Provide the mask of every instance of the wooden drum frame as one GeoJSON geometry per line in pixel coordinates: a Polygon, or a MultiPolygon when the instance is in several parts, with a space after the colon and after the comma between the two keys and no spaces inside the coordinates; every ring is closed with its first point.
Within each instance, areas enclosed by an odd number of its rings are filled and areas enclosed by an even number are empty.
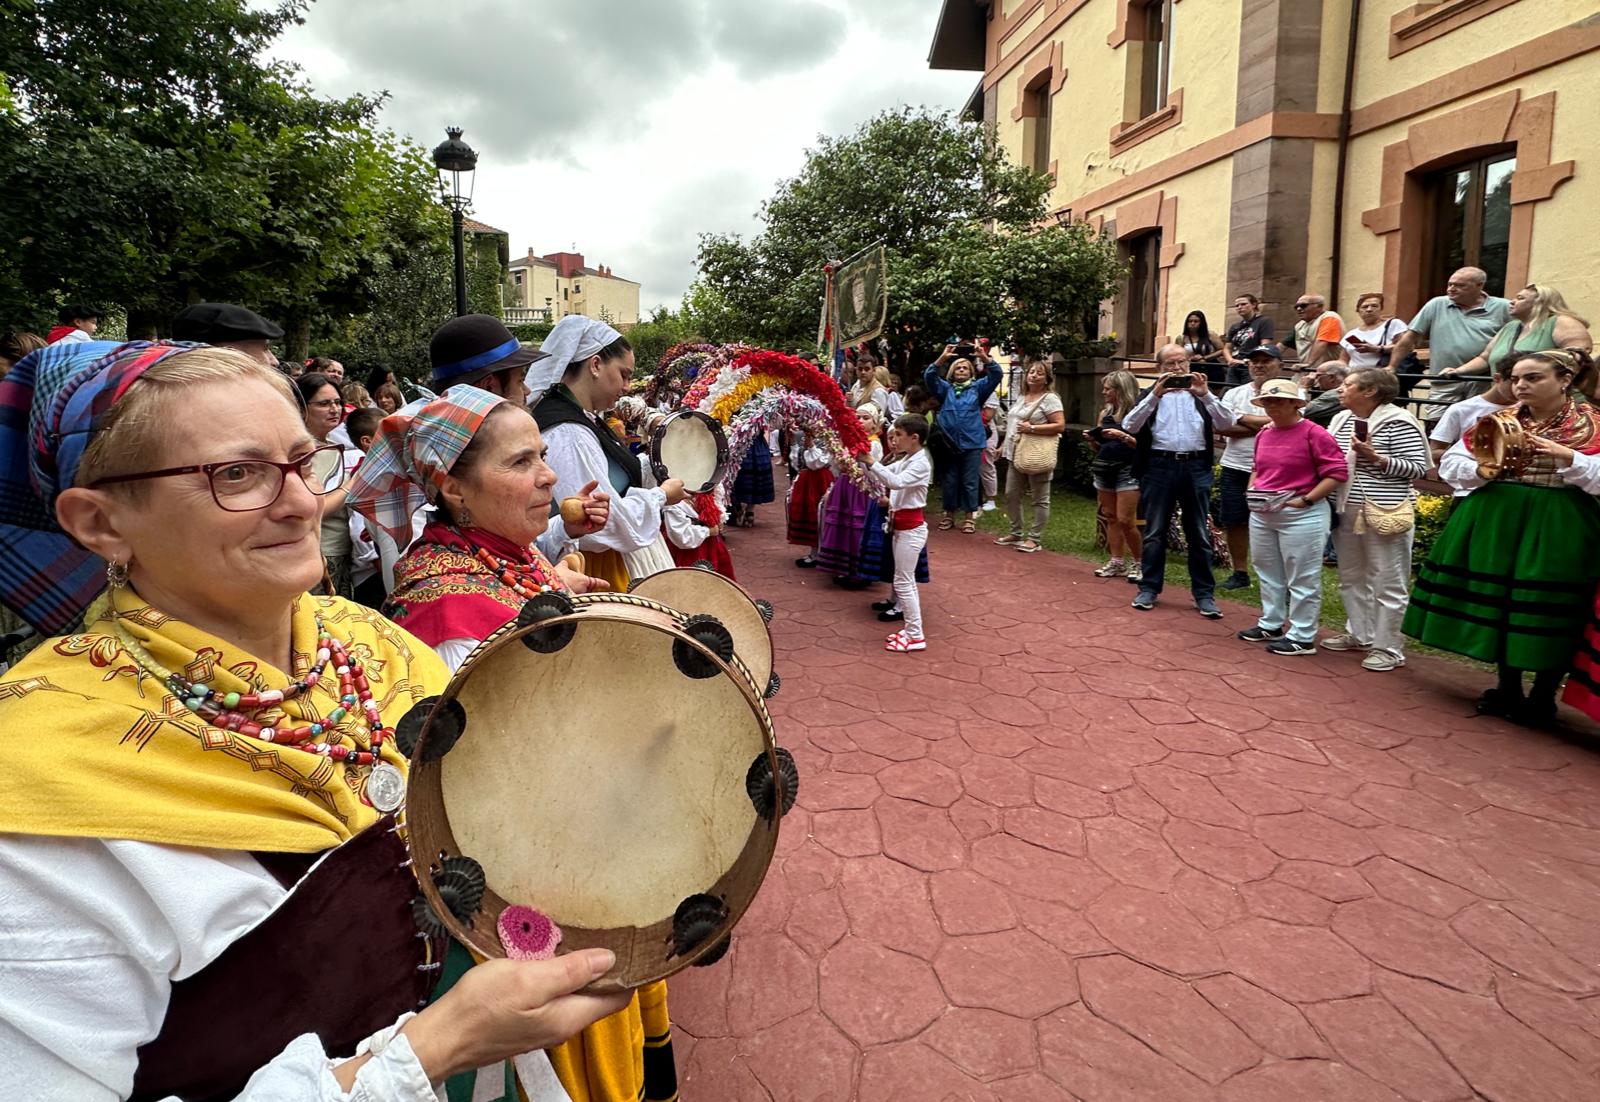
{"type": "Polygon", "coordinates": [[[634,988],[721,958],[731,930],[755,897],[775,852],[780,819],[792,805],[798,781],[792,757],[778,747],[766,708],[725,627],[712,616],[689,616],[658,602],[627,594],[545,594],[528,601],[516,618],[476,647],[441,696],[421,702],[397,725],[397,742],[411,759],[406,808],[408,845],[429,918],[483,959],[507,956],[497,931],[502,910],[512,905],[536,908],[561,929],[560,953],[601,946],[617,954],[614,968],[587,989],[594,992],[634,988]]]}
{"type": "Polygon", "coordinates": [[[709,568],[709,564],[698,564],[694,567],[670,569],[634,580],[628,592],[660,603],[686,614],[706,614],[716,617],[733,635],[736,656],[747,670],[756,689],[768,700],[775,695],[781,683],[774,671],[773,645],[769,625],[774,613],[770,603],[752,598],[742,586],[709,568]]]}
{"type": "Polygon", "coordinates": [[[1477,460],[1480,475],[1491,480],[1507,475],[1514,478],[1522,475],[1534,457],[1527,443],[1527,435],[1519,418],[1520,405],[1486,415],[1479,420],[1468,435],[1467,446],[1477,460]]]}

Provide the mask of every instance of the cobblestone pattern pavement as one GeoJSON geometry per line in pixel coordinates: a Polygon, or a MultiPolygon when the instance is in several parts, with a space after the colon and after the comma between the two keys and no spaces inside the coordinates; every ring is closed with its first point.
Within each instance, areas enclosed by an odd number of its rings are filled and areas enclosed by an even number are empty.
{"type": "Polygon", "coordinates": [[[1054,555],[1016,555],[979,536],[934,532],[925,604],[930,651],[907,656],[882,652],[883,627],[864,608],[879,593],[848,593],[797,567],[769,506],[763,527],[730,537],[742,582],[778,607],[773,630],[783,687],[771,711],[803,774],[771,874],[723,962],[670,981],[683,1095],[692,1102],[1157,1102],[1514,1102],[1600,1100],[1600,742],[1530,733],[1471,713],[1481,673],[1426,657],[1393,674],[1364,673],[1355,654],[1276,659],[1231,637],[1253,620],[1241,605],[1208,623],[1172,590],[1154,613],[1130,611],[1131,586],[1093,577],[1090,564],[1054,555]]]}

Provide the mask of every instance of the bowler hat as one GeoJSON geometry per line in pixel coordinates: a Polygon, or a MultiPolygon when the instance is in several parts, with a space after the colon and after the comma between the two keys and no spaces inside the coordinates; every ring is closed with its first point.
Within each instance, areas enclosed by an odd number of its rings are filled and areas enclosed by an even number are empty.
{"type": "Polygon", "coordinates": [[[432,368],[431,385],[436,389],[465,384],[473,384],[494,373],[524,367],[547,357],[548,353],[522,344],[497,317],[481,314],[470,314],[448,320],[434,334],[429,345],[432,368]]]}
{"type": "Polygon", "coordinates": [[[285,334],[280,327],[247,308],[238,305],[219,303],[197,303],[186,307],[175,316],[172,325],[172,336],[174,340],[211,344],[250,340],[277,340],[285,334]]]}

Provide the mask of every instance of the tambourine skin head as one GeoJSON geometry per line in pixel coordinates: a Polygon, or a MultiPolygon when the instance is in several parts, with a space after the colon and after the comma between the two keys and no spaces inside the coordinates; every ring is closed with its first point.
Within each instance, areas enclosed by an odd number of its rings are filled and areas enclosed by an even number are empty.
{"type": "Polygon", "coordinates": [[[710,569],[697,566],[668,570],[630,581],[630,593],[668,606],[688,616],[705,615],[714,617],[732,634],[735,654],[751,676],[756,690],[770,697],[769,689],[773,682],[773,655],[770,628],[770,605],[751,598],[741,586],[710,569]]]}
{"type": "MultiPolygon", "coordinates": [[[[406,807],[408,840],[426,914],[481,958],[506,956],[497,932],[501,913],[510,905],[534,908],[560,928],[559,953],[606,947],[617,955],[614,968],[588,989],[596,992],[638,987],[725,952],[730,933],[756,895],[775,851],[781,814],[759,815],[747,790],[748,776],[788,779],[761,695],[714,617],[699,623],[662,604],[625,593],[573,596],[569,614],[520,617],[483,642],[464,663],[423,724],[410,774],[406,807]],[[444,757],[425,761],[435,721],[460,728],[454,748],[444,757]],[[565,646],[548,653],[523,645],[529,633],[571,630],[565,646]],[[676,668],[674,651],[690,653],[711,675],[688,681],[676,668]],[[692,929],[676,918],[681,905],[694,896],[714,900],[718,908],[692,907],[692,929]],[[585,687],[575,708],[573,686],[585,687]]],[[[790,800],[782,785],[764,784],[776,802],[790,800]]]]}
{"type": "Polygon", "coordinates": [[[722,481],[728,470],[729,448],[723,426],[714,418],[697,410],[679,410],[667,416],[651,435],[649,453],[652,471],[658,481],[679,477],[690,492],[705,493],[722,481]]]}

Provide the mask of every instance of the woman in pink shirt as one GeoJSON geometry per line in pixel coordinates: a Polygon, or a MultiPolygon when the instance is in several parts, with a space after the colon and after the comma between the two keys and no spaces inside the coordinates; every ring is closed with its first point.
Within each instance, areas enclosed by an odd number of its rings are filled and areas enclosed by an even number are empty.
{"type": "Polygon", "coordinates": [[[1263,609],[1257,625],[1237,633],[1241,640],[1266,644],[1269,651],[1279,655],[1313,655],[1321,605],[1322,559],[1332,517],[1325,501],[1349,475],[1345,456],[1330,432],[1300,415],[1305,399],[1290,379],[1268,380],[1253,400],[1272,421],[1256,435],[1254,470],[1249,489],[1251,558],[1258,576],[1263,609]]]}

